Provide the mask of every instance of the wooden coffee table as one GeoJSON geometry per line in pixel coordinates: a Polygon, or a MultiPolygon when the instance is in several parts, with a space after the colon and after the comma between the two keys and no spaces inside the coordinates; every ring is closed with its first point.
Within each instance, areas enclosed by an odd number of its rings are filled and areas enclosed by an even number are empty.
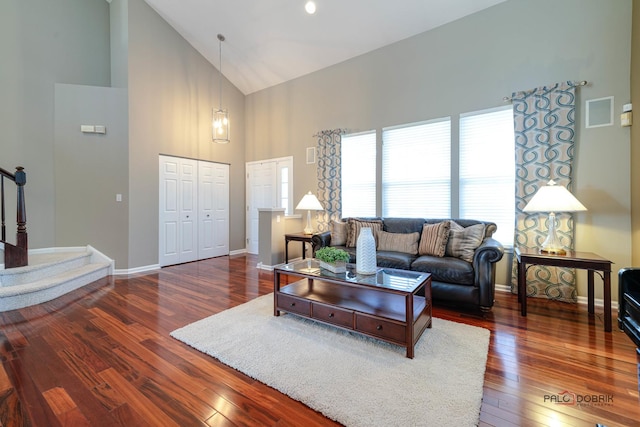
{"type": "Polygon", "coordinates": [[[320,267],[316,259],[306,259],[274,267],[274,315],[279,316],[282,311],[308,318],[406,347],[406,356],[413,359],[415,345],[426,328],[432,327],[431,274],[423,273],[381,267],[375,275],[360,275],[355,273],[355,265],[348,264],[346,273],[333,273],[320,267]],[[281,283],[285,276],[289,276],[284,284],[281,283]],[[424,289],[424,296],[417,295],[424,289]]]}

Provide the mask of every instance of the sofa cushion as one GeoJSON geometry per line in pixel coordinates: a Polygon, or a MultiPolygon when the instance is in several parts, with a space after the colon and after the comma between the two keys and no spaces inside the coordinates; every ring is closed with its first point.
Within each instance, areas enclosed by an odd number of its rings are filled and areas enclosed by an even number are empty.
{"type": "Polygon", "coordinates": [[[480,224],[472,225],[465,228],[458,224],[454,221],[450,221],[451,225],[450,227],[449,238],[444,255],[460,258],[470,263],[473,262],[474,251],[481,245],[485,231],[485,224],[480,224]]]}
{"type": "Polygon", "coordinates": [[[384,218],[384,223],[383,230],[387,232],[394,233],[411,233],[416,232],[420,233],[422,231],[422,227],[425,222],[425,219],[419,218],[384,218]]]}
{"type": "Polygon", "coordinates": [[[332,220],[330,225],[331,237],[331,244],[334,246],[342,246],[346,244],[348,232],[348,223],[344,221],[340,221],[332,220]]]}
{"type": "Polygon", "coordinates": [[[409,254],[400,252],[390,251],[377,251],[376,254],[378,267],[394,268],[399,269],[410,270],[412,264],[417,256],[409,254]]]}
{"type": "Polygon", "coordinates": [[[415,271],[428,272],[432,274],[432,280],[441,282],[454,283],[472,286],[474,285],[474,274],[473,265],[461,259],[453,257],[438,257],[426,255],[417,258],[411,265],[411,269],[415,271]]]}
{"type": "Polygon", "coordinates": [[[358,237],[360,233],[361,228],[366,228],[368,227],[372,229],[372,233],[375,239],[377,232],[382,230],[382,220],[375,219],[369,220],[360,219],[352,218],[348,218],[348,232],[346,244],[347,247],[355,247],[357,242],[358,237]]]}
{"type": "Polygon", "coordinates": [[[444,256],[449,237],[450,225],[450,221],[444,221],[436,224],[424,224],[422,230],[418,252],[419,255],[430,255],[440,257],[444,256]]]}
{"type": "Polygon", "coordinates": [[[378,231],[377,236],[377,250],[382,251],[390,251],[401,252],[416,255],[418,252],[418,242],[420,237],[420,233],[391,233],[383,231],[378,231]]]}

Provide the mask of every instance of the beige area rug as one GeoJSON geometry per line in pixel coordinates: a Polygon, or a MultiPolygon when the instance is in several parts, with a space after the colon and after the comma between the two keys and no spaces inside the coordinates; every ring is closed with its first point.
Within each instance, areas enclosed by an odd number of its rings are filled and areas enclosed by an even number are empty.
{"type": "Polygon", "coordinates": [[[473,426],[478,425],[490,332],[485,329],[434,318],[432,328],[426,330],[416,346],[414,359],[405,358],[405,348],[344,331],[288,314],[273,317],[273,293],[185,326],[170,333],[173,337],[268,385],[347,426],[473,426]]]}

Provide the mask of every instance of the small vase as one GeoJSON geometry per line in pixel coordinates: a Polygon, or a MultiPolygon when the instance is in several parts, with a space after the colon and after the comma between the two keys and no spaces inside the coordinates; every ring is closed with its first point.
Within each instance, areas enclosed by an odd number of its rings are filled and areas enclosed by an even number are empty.
{"type": "Polygon", "coordinates": [[[359,236],[356,243],[356,273],[364,275],[371,275],[377,273],[376,244],[371,228],[366,227],[361,229],[359,236]]]}

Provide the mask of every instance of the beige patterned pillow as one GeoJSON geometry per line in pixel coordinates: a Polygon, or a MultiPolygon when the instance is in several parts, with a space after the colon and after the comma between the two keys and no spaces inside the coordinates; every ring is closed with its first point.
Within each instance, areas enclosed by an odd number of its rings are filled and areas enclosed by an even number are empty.
{"type": "Polygon", "coordinates": [[[451,225],[449,221],[444,221],[436,224],[424,224],[423,227],[418,252],[419,255],[428,255],[442,257],[445,255],[447,245],[449,238],[450,227],[451,225]]]}
{"type": "Polygon", "coordinates": [[[392,251],[406,253],[414,255],[418,253],[418,241],[420,237],[420,233],[416,232],[412,233],[391,233],[383,231],[378,231],[377,236],[377,250],[386,251],[392,251]]]}
{"type": "Polygon", "coordinates": [[[343,246],[346,244],[348,231],[348,223],[344,221],[340,221],[332,220],[330,228],[331,234],[331,246],[343,246]]]}
{"type": "Polygon", "coordinates": [[[460,258],[468,262],[473,262],[473,258],[475,251],[480,245],[483,239],[485,224],[479,224],[467,227],[463,227],[453,221],[450,221],[451,225],[448,242],[445,253],[446,255],[460,258]]]}
{"type": "Polygon", "coordinates": [[[372,233],[374,237],[376,236],[378,231],[382,231],[383,225],[382,220],[362,220],[351,218],[349,218],[348,223],[348,232],[346,246],[349,247],[356,247],[357,239],[360,233],[361,228],[367,227],[372,229],[372,233]]]}

